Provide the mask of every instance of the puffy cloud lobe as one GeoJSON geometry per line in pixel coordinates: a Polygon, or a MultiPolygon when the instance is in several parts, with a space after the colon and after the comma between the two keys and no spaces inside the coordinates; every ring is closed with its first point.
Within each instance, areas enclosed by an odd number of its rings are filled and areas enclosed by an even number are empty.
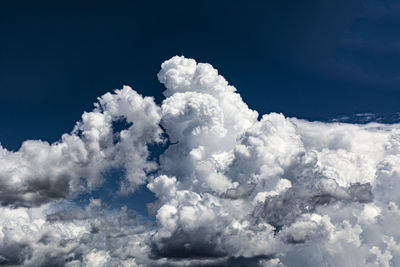
{"type": "Polygon", "coordinates": [[[163,92],[167,98],[176,93],[194,92],[211,95],[212,97],[216,98],[223,112],[225,128],[234,130],[231,134],[231,141],[235,143],[235,138],[256,121],[258,113],[248,108],[247,104],[243,102],[239,94],[236,93],[236,88],[229,84],[210,64],[202,63],[196,63],[193,59],[189,59],[182,57],[175,56],[161,65],[161,69],[158,75],[160,82],[164,84],[167,89],[163,92]]]}
{"type": "Polygon", "coordinates": [[[35,206],[53,200],[67,197],[72,194],[96,187],[102,182],[102,173],[106,170],[113,167],[124,167],[126,171],[125,184],[121,187],[121,191],[132,191],[146,180],[146,172],[156,168],[156,163],[148,161],[149,152],[146,144],[161,142],[161,130],[159,126],[160,112],[151,97],[143,97],[128,87],[121,90],[116,90],[114,94],[107,93],[101,97],[92,112],[85,112],[82,116],[82,120],[78,122],[71,134],[64,134],[59,142],[51,144],[38,140],[25,141],[17,152],[13,152],[0,147],[0,201],[2,205],[21,206],[35,206]],[[113,122],[123,118],[129,123],[134,123],[128,128],[116,133],[113,129],[113,122]]]}
{"type": "Polygon", "coordinates": [[[157,78],[166,86],[165,99],[159,108],[149,97],[142,97],[128,87],[101,97],[94,111],[84,114],[72,133],[64,135],[59,142],[51,145],[41,141],[26,141],[16,153],[1,149],[0,163],[0,196],[3,206],[39,206],[32,208],[1,207],[0,263],[34,266],[52,263],[70,266],[141,266],[400,266],[400,232],[397,227],[400,216],[400,198],[397,193],[400,189],[400,125],[331,123],[311,122],[273,113],[265,115],[258,121],[258,113],[248,108],[234,88],[209,64],[197,63],[192,59],[174,57],[162,64],[157,78]],[[87,207],[53,204],[38,205],[101,185],[101,172],[112,167],[124,168],[126,176],[119,193],[131,193],[139,184],[146,184],[158,199],[147,207],[157,220],[153,226],[140,224],[127,209],[109,211],[94,199],[87,207]],[[169,146],[160,156],[160,166],[149,160],[148,144],[162,141],[162,134],[169,137],[169,146]],[[126,129],[117,132],[113,123],[126,121],[126,129]]]}

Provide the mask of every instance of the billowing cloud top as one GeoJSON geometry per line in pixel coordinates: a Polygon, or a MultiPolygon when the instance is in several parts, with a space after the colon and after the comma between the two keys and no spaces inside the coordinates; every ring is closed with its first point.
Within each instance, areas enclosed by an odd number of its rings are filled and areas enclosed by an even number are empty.
{"type": "Polygon", "coordinates": [[[0,264],[32,266],[324,266],[400,266],[400,194],[400,125],[327,123],[305,121],[273,113],[259,117],[257,112],[248,108],[234,88],[211,65],[176,56],[163,63],[157,78],[165,85],[165,99],[159,107],[151,97],[143,97],[127,86],[99,98],[92,112],[85,112],[70,134],[63,134],[60,141],[52,144],[38,140],[25,141],[16,153],[0,147],[0,264]],[[158,199],[147,208],[156,218],[155,225],[139,222],[133,210],[109,210],[96,198],[85,207],[75,204],[72,199],[102,185],[104,172],[113,168],[123,168],[124,174],[118,193],[131,194],[141,185],[146,185],[158,199]],[[157,160],[151,160],[149,146],[170,144],[157,160]],[[126,128],[121,130],[114,125],[124,121],[126,128]]]}

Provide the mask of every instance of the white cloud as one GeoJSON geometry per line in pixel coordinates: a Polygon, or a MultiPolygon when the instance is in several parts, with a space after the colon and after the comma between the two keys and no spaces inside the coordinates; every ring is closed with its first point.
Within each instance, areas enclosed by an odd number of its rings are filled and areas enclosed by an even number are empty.
{"type": "Polygon", "coordinates": [[[149,153],[146,145],[155,142],[161,142],[159,122],[160,118],[160,109],[155,104],[152,98],[140,96],[128,86],[121,90],[116,90],[114,94],[108,93],[99,98],[99,102],[95,104],[96,108],[91,112],[85,112],[71,134],[64,134],[59,142],[51,144],[38,140],[29,140],[24,142],[19,150],[15,152],[9,151],[0,146],[0,201],[2,205],[21,206],[36,206],[56,199],[65,198],[72,194],[96,187],[102,182],[102,172],[112,167],[124,167],[126,171],[125,184],[121,187],[121,191],[132,191],[146,180],[146,172],[156,168],[156,164],[147,160],[149,153]],[[112,123],[122,118],[126,119],[127,123],[134,123],[130,127],[119,132],[113,130],[112,123]]]}
{"type": "Polygon", "coordinates": [[[400,125],[328,123],[301,120],[274,113],[265,115],[258,121],[258,113],[248,108],[234,88],[209,64],[196,63],[193,59],[174,57],[162,64],[158,79],[166,86],[165,99],[159,108],[151,98],[141,96],[128,87],[101,97],[94,111],[84,114],[72,133],[63,135],[59,143],[51,144],[40,141],[26,141],[18,152],[10,152],[3,148],[0,152],[0,200],[2,204],[0,215],[0,263],[10,262],[30,266],[48,264],[50,260],[62,265],[75,266],[83,265],[162,266],[214,265],[227,266],[395,266],[400,264],[400,232],[397,227],[400,216],[400,125]],[[124,167],[126,175],[119,192],[130,193],[140,184],[146,184],[158,199],[148,207],[156,216],[156,224],[153,228],[142,225],[127,210],[110,211],[94,200],[85,208],[66,206],[60,211],[52,200],[66,198],[102,184],[101,173],[111,167],[124,167]],[[160,157],[160,166],[149,160],[148,144],[162,141],[162,127],[172,143],[160,157]],[[122,118],[131,126],[116,133],[112,123],[122,118]]]}

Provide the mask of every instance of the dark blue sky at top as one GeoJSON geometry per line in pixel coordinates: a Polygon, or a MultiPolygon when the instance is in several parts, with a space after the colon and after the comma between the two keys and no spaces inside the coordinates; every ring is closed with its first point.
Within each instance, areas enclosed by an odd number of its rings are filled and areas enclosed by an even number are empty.
{"type": "Polygon", "coordinates": [[[128,84],[142,94],[155,97],[161,103],[163,87],[157,80],[156,75],[163,61],[175,55],[181,55],[212,64],[239,92],[250,107],[262,114],[273,111],[311,120],[328,120],[336,117],[368,112],[389,118],[399,111],[400,89],[400,8],[397,1],[328,0],[230,1],[171,1],[0,1],[0,143],[8,149],[16,150],[25,139],[42,139],[50,142],[57,141],[62,133],[70,132],[83,111],[91,111],[97,96],[128,84]]]}
{"type": "Polygon", "coordinates": [[[162,85],[158,83],[156,76],[162,62],[175,55],[184,55],[200,62],[210,62],[232,84],[236,87],[249,106],[262,114],[273,111],[282,112],[286,115],[315,120],[325,120],[333,117],[363,112],[390,114],[397,112],[400,95],[400,8],[392,1],[337,0],[301,1],[153,1],[83,1],[79,2],[63,1],[2,1],[0,5],[0,139],[2,144],[11,149],[17,149],[22,141],[30,138],[56,141],[63,132],[69,132],[84,110],[89,111],[98,96],[126,84],[143,94],[154,96],[159,103],[162,99],[162,85]]]}

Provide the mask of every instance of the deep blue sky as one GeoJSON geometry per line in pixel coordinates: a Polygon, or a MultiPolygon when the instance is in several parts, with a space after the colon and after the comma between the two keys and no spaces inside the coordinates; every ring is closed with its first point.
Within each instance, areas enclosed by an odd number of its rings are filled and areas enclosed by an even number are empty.
{"type": "Polygon", "coordinates": [[[230,83],[236,86],[247,103],[262,114],[272,111],[282,112],[286,115],[315,120],[324,120],[341,115],[349,115],[361,112],[392,114],[399,111],[400,87],[400,10],[394,1],[328,0],[313,1],[281,0],[275,1],[211,1],[111,1],[107,4],[96,1],[69,2],[62,5],[60,1],[7,1],[0,2],[0,141],[8,149],[17,149],[22,141],[29,138],[56,141],[63,132],[69,132],[84,110],[91,110],[97,96],[126,84],[131,86],[142,94],[155,96],[158,102],[162,100],[162,87],[158,82],[156,76],[162,62],[175,55],[182,55],[213,64],[230,83]]]}

